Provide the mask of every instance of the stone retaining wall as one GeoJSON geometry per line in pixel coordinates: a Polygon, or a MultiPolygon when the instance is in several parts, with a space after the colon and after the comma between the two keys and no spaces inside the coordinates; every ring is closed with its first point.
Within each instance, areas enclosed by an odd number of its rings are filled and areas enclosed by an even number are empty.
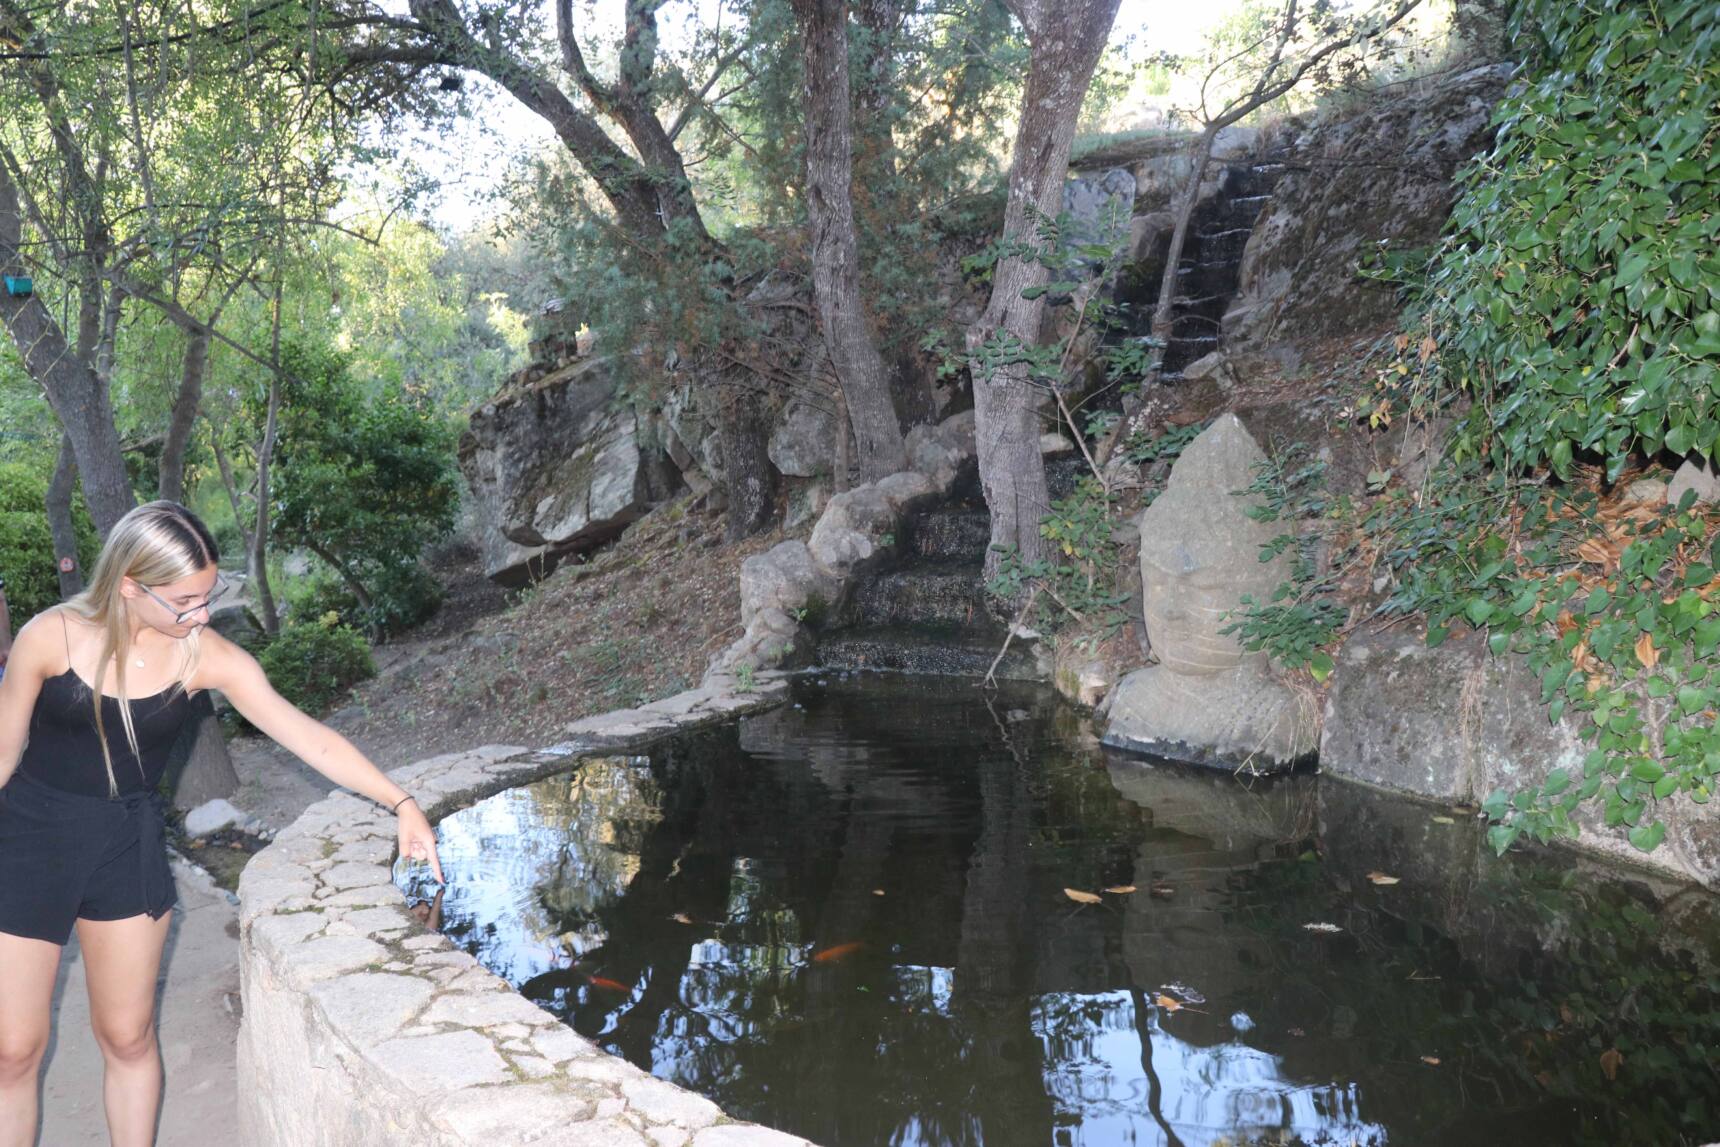
{"type": "MultiPolygon", "coordinates": [[[[396,824],[387,810],[339,792],[310,808],[248,864],[241,881],[241,967],[245,1013],[239,1039],[240,1142],[248,1147],[366,1147],[403,1142],[428,1147],[807,1147],[804,1140],[730,1118],[708,1100],[668,1084],[597,1048],[411,916],[392,878],[396,824]]],[[[571,768],[582,755],[639,749],[660,736],[780,704],[787,687],[774,678],[745,693],[705,689],[571,725],[569,742],[539,751],[498,745],[418,762],[390,774],[420,798],[433,820],[494,792],[571,768]]]]}

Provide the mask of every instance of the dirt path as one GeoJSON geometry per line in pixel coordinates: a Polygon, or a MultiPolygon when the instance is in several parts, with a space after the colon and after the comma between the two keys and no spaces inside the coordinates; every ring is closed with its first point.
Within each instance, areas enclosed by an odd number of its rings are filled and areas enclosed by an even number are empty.
{"type": "MultiPolygon", "coordinates": [[[[236,939],[238,929],[236,904],[200,868],[177,860],[173,866],[179,894],[158,989],[161,1043],[167,1091],[160,1128],[159,1147],[199,1147],[237,1142],[235,1042],[239,1024],[239,976],[236,939]]],[[[62,961],[56,992],[55,1025],[44,1074],[42,1147],[104,1147],[109,1142],[101,1098],[102,1060],[91,1031],[82,962],[74,939],[62,961]]]]}

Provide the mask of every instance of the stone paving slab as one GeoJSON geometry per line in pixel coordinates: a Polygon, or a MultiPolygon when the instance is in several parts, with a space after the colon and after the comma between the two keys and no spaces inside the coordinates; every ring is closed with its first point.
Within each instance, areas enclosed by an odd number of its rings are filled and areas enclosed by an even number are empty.
{"type": "MultiPolygon", "coordinates": [[[[252,1147],[365,1147],[389,1141],[452,1147],[808,1147],[802,1139],[731,1119],[712,1102],[663,1082],[596,1047],[413,918],[392,878],[394,819],[387,811],[339,792],[312,806],[249,864],[241,880],[240,953],[245,1019],[239,1035],[239,1143],[252,1147]]],[[[418,761],[390,774],[417,795],[433,819],[496,791],[576,767],[579,757],[638,749],[660,737],[781,704],[788,691],[780,674],[762,674],[745,690],[710,687],[569,726],[569,742],[538,751],[500,745],[418,761]]]]}

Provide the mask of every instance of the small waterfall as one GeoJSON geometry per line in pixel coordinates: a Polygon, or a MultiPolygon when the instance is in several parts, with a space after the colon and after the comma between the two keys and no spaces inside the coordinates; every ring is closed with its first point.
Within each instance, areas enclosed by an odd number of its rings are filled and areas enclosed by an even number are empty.
{"type": "MultiPolygon", "coordinates": [[[[1238,289],[1242,255],[1254,227],[1285,167],[1275,161],[1225,165],[1219,172],[1216,192],[1197,206],[1178,266],[1171,334],[1161,373],[1166,382],[1178,380],[1185,366],[1218,348],[1221,319],[1238,289]]],[[[1130,309],[1134,334],[1148,334],[1168,251],[1169,233],[1161,236],[1154,251],[1125,272],[1117,298],[1130,309]]]]}
{"type": "MultiPolygon", "coordinates": [[[[976,466],[970,461],[949,503],[927,509],[909,519],[899,545],[900,559],[863,581],[818,636],[819,663],[832,668],[862,668],[924,674],[983,676],[1003,644],[1007,627],[989,612],[982,571],[990,536],[990,519],[981,495],[976,466]]],[[[1077,457],[1047,459],[1047,480],[1053,499],[1068,496],[1086,465],[1077,457]]],[[[1017,641],[997,669],[999,678],[1038,679],[1041,675],[1031,654],[1017,641]]]]}

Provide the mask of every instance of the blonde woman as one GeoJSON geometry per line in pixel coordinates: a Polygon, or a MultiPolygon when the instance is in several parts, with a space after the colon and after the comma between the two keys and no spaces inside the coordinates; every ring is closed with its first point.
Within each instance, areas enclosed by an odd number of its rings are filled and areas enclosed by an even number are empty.
{"type": "Polygon", "coordinates": [[[204,524],[179,504],[156,501],[131,512],[112,529],[86,593],[31,620],[15,637],[0,693],[0,1147],[28,1147],[36,1135],[39,1069],[49,1036],[51,997],[61,952],[75,927],[84,957],[93,1028],[105,1062],[103,1091],[111,1140],[115,1147],[146,1147],[153,1142],[163,1081],[154,1018],[155,986],[175,895],[163,845],[158,786],[193,693],[218,689],[251,723],[333,781],[396,811],[401,855],[428,861],[441,881],[433,829],[415,802],[346,740],[279,697],[252,656],[205,628],[217,584],[216,547],[204,524]]]}

